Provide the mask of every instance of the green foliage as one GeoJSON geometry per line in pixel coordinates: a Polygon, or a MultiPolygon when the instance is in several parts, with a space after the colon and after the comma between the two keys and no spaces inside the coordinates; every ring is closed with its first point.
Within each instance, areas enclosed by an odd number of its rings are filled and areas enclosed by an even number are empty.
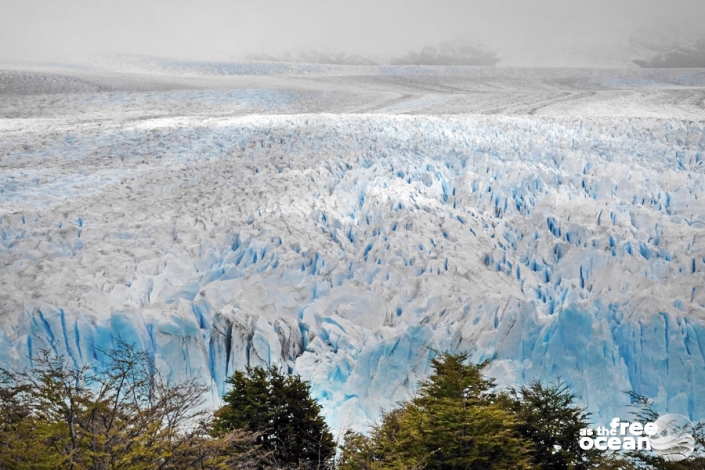
{"type": "Polygon", "coordinates": [[[210,426],[201,396],[205,389],[194,380],[172,385],[153,372],[153,365],[146,354],[122,343],[118,348],[107,352],[108,368],[96,372],[87,367],[71,367],[62,358],[46,353],[33,360],[33,368],[23,371],[0,370],[0,469],[88,469],[135,470],[195,468],[202,469],[253,468],[267,458],[256,447],[253,435],[244,432],[226,434],[215,440],[209,434],[210,426]]]}
{"type": "Polygon", "coordinates": [[[225,405],[216,412],[213,431],[216,436],[239,429],[245,429],[258,434],[256,442],[272,453],[272,457],[277,465],[297,468],[331,468],[335,450],[333,437],[320,413],[320,407],[310,395],[310,386],[297,375],[283,375],[275,366],[268,369],[256,367],[243,372],[237,371],[228,381],[233,387],[224,397],[225,405]]]}
{"type": "Polygon", "coordinates": [[[494,382],[483,377],[482,372],[487,363],[464,365],[468,355],[445,354],[431,361],[435,373],[419,387],[418,396],[383,416],[381,423],[373,428],[370,437],[349,433],[342,448],[339,467],[344,470],[356,468],[379,469],[436,469],[441,470],[468,469],[472,470],[529,468],[529,444],[518,432],[518,423],[514,414],[498,396],[492,392],[494,382]]]}
{"type": "Polygon", "coordinates": [[[380,449],[376,444],[379,440],[348,430],[344,437],[344,442],[340,449],[341,451],[336,467],[339,470],[374,470],[383,468],[382,464],[383,456],[380,449]]]}
{"type": "Polygon", "coordinates": [[[536,469],[574,469],[579,470],[593,468],[603,460],[603,455],[595,449],[583,450],[579,445],[579,433],[581,429],[589,427],[589,414],[575,403],[575,397],[567,386],[560,382],[547,385],[534,381],[528,385],[510,390],[508,396],[519,421],[518,432],[533,443],[533,447],[531,461],[536,469]]]}

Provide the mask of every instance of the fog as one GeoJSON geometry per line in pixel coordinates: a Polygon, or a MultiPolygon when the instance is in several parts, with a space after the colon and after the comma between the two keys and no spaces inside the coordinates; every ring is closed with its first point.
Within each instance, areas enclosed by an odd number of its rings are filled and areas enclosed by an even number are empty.
{"type": "Polygon", "coordinates": [[[234,0],[168,0],[0,0],[0,59],[59,59],[84,54],[107,53],[139,54],[203,60],[232,60],[254,53],[302,49],[342,51],[380,59],[446,41],[461,39],[484,44],[497,52],[503,66],[607,66],[629,61],[629,35],[644,27],[658,28],[664,25],[689,25],[705,17],[705,2],[701,0],[416,0],[234,0]]]}

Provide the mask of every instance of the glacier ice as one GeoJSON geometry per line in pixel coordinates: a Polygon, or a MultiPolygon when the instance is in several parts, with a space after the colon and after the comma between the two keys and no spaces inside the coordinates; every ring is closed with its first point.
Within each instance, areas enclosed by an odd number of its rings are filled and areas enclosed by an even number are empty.
{"type": "MultiPolygon", "coordinates": [[[[0,194],[0,361],[17,367],[28,364],[39,349],[52,349],[77,363],[101,367],[102,350],[118,338],[145,348],[154,357],[156,366],[174,380],[195,374],[211,384],[214,404],[226,389],[225,377],[248,365],[278,364],[309,379],[333,428],[363,427],[410,393],[429,372],[429,360],[441,350],[469,350],[474,361],[491,359],[490,373],[503,385],[560,376],[571,385],[598,420],[625,413],[626,389],[657,399],[659,410],[684,414],[695,420],[705,418],[705,127],[702,121],[650,118],[503,116],[407,116],[383,114],[273,114],[244,116],[159,116],[122,122],[91,120],[61,127],[38,119],[8,120],[2,126],[0,194]]],[[[233,93],[234,106],[278,106],[291,98],[284,92],[233,93]]],[[[207,101],[213,98],[204,92],[186,100],[207,101]]]]}

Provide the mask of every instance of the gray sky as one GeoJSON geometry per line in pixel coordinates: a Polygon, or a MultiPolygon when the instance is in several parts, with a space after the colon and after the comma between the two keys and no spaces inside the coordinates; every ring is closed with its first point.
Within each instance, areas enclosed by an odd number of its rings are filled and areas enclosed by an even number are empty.
{"type": "Polygon", "coordinates": [[[276,52],[288,49],[323,49],[378,56],[396,55],[448,40],[463,39],[482,42],[498,52],[503,61],[499,65],[612,65],[630,57],[625,50],[629,35],[640,27],[657,24],[686,24],[705,19],[705,0],[344,0],[0,0],[0,58],[59,58],[80,53],[131,53],[195,59],[223,60],[254,52],[276,52]]]}

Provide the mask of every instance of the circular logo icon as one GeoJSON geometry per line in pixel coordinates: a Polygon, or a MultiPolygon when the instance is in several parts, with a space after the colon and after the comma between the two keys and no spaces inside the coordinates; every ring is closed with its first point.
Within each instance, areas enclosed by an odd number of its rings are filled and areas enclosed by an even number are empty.
{"type": "Polygon", "coordinates": [[[688,418],[679,414],[666,414],[658,418],[655,423],[658,428],[657,433],[649,437],[651,447],[654,453],[655,453],[666,461],[677,462],[685,459],[691,455],[695,448],[695,440],[691,432],[692,424],[688,418]]]}

